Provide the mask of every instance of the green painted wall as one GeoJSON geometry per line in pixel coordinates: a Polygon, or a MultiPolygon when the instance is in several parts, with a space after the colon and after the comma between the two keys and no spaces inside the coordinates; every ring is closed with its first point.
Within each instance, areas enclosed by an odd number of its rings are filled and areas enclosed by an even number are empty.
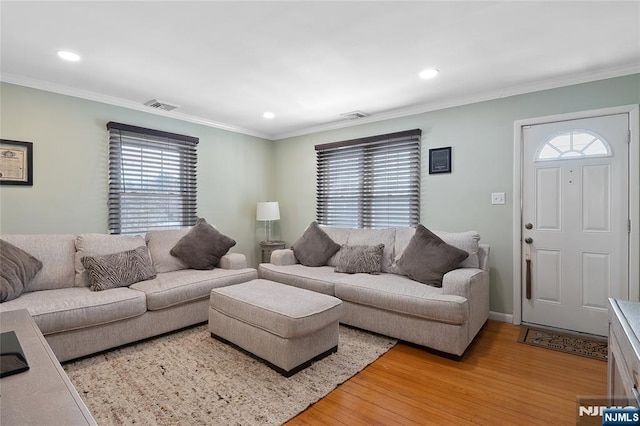
{"type": "Polygon", "coordinates": [[[513,206],[513,127],[516,120],[614,106],[640,103],[640,74],[564,87],[384,121],[276,141],[274,147],[276,199],[280,202],[281,210],[280,230],[282,238],[291,244],[299,237],[308,223],[315,219],[315,144],[337,141],[418,128],[423,130],[423,147],[421,210],[421,222],[432,229],[452,231],[476,230],[482,235],[482,242],[491,244],[491,311],[511,314],[513,310],[512,224],[513,206]],[[428,175],[428,148],[452,146],[453,166],[452,174],[428,175]],[[490,205],[491,192],[507,192],[507,205],[490,205]]]}
{"type": "Polygon", "coordinates": [[[107,121],[114,121],[199,137],[198,196],[198,214],[238,241],[234,251],[247,254],[250,266],[257,265],[259,257],[257,242],[265,238],[263,224],[255,221],[256,201],[275,200],[280,202],[281,220],[275,223],[274,236],[292,243],[315,216],[315,144],[418,128],[423,130],[423,160],[421,221],[428,227],[450,231],[477,230],[482,236],[482,241],[491,245],[491,311],[513,313],[512,251],[513,171],[513,124],[515,120],[614,106],[640,103],[640,74],[515,96],[395,119],[276,141],[270,141],[123,108],[3,83],[0,87],[0,134],[2,138],[34,142],[34,187],[0,187],[0,233],[74,233],[107,231],[107,121]],[[428,175],[428,148],[453,146],[453,173],[445,175],[428,175]],[[493,192],[507,192],[507,205],[491,206],[489,196],[493,192]]]}
{"type": "Polygon", "coordinates": [[[249,265],[258,265],[259,252],[257,242],[264,238],[264,230],[255,219],[256,202],[273,197],[272,154],[272,142],[258,138],[110,105],[4,83],[0,87],[0,136],[4,139],[34,142],[34,187],[0,186],[0,233],[60,233],[107,232],[108,161],[107,157],[108,141],[107,122],[112,121],[198,137],[198,215],[206,219],[238,242],[233,251],[247,254],[249,265]]]}

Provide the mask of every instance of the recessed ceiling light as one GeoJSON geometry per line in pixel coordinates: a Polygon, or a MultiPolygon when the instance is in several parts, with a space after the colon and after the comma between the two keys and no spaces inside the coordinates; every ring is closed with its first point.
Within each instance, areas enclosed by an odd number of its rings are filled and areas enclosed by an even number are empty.
{"type": "Polygon", "coordinates": [[[419,77],[423,79],[430,79],[435,77],[439,74],[439,70],[435,69],[425,69],[419,73],[419,77]]]}
{"type": "Polygon", "coordinates": [[[57,50],[57,55],[62,59],[69,61],[76,62],[80,61],[80,57],[78,54],[68,51],[63,50],[59,50],[58,52],[57,50]]]}
{"type": "Polygon", "coordinates": [[[264,118],[267,119],[271,119],[275,118],[275,114],[272,112],[265,112],[263,115],[264,118]]]}

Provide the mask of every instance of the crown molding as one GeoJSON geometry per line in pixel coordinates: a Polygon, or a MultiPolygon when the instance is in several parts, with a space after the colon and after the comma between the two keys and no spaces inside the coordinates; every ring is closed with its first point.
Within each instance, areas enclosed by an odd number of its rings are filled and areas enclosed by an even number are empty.
{"type": "Polygon", "coordinates": [[[273,135],[274,140],[277,140],[327,131],[340,129],[370,123],[416,115],[439,110],[503,98],[557,88],[640,73],[640,62],[593,72],[577,74],[571,76],[545,80],[529,84],[510,87],[504,89],[477,94],[470,96],[451,99],[444,102],[428,103],[412,107],[398,109],[371,115],[367,117],[348,121],[336,122],[273,135]]]}
{"type": "Polygon", "coordinates": [[[210,120],[195,116],[173,111],[166,111],[154,109],[140,103],[90,91],[84,90],[9,73],[2,73],[0,76],[0,81],[36,89],[83,99],[111,105],[184,121],[228,131],[247,135],[269,140],[274,138],[270,135],[248,129],[210,120]]]}
{"type": "Polygon", "coordinates": [[[268,134],[236,126],[173,111],[156,110],[139,103],[94,92],[88,91],[8,73],[1,73],[0,81],[41,90],[98,102],[206,126],[269,140],[278,140],[322,132],[415,115],[455,107],[540,91],[640,73],[640,63],[633,63],[600,71],[577,74],[571,76],[544,80],[529,84],[509,87],[496,91],[491,91],[464,97],[455,98],[442,102],[427,103],[416,106],[377,113],[367,117],[353,120],[334,122],[287,132],[272,134],[268,134]]]}

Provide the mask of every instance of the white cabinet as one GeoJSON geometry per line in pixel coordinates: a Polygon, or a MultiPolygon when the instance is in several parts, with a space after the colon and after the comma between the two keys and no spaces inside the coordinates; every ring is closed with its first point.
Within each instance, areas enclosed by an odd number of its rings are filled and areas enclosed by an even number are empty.
{"type": "Polygon", "coordinates": [[[613,299],[609,299],[609,340],[608,363],[608,390],[609,404],[615,406],[631,406],[640,407],[640,395],[637,391],[640,387],[640,303],[613,299]]]}

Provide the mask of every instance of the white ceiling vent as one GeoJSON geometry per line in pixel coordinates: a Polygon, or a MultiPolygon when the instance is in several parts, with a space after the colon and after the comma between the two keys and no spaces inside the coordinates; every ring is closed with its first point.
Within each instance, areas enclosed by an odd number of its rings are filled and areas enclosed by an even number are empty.
{"type": "Polygon", "coordinates": [[[361,111],[353,111],[346,113],[340,114],[340,116],[350,120],[352,120],[364,118],[368,116],[369,115],[361,111]]]}
{"type": "Polygon", "coordinates": [[[155,109],[158,109],[166,111],[170,111],[175,109],[179,107],[178,106],[169,104],[165,102],[160,101],[156,99],[152,99],[144,104],[145,105],[155,109]]]}

